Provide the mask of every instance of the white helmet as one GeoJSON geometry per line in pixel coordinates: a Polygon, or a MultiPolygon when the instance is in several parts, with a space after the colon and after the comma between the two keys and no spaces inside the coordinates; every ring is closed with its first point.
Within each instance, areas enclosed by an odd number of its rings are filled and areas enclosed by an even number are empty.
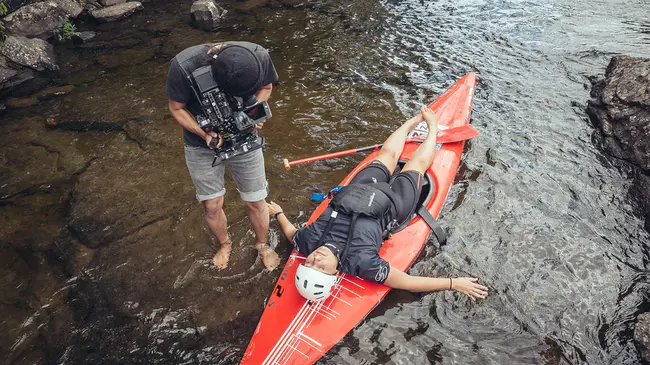
{"type": "Polygon", "coordinates": [[[333,287],[336,281],[337,275],[330,275],[304,265],[300,264],[296,272],[295,283],[298,291],[305,299],[313,301],[319,301],[324,300],[330,296],[332,287],[333,287]]]}

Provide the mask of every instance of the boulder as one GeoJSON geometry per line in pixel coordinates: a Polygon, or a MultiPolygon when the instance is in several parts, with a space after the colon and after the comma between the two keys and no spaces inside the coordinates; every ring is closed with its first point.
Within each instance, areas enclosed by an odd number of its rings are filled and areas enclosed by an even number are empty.
{"type": "Polygon", "coordinates": [[[641,314],[637,317],[637,320],[634,332],[634,338],[638,347],[640,351],[641,356],[645,361],[650,362],[650,312],[645,313],[641,314]]]}
{"type": "Polygon", "coordinates": [[[227,11],[220,6],[213,0],[199,0],[194,2],[191,8],[191,18],[193,22],[198,28],[209,31],[217,28],[221,23],[223,18],[227,12],[227,11]]]}
{"type": "Polygon", "coordinates": [[[58,69],[55,58],[53,46],[46,41],[36,38],[28,38],[21,36],[9,36],[5,41],[2,50],[3,55],[12,61],[20,65],[40,71],[49,70],[53,71],[58,69]]]}
{"type": "Polygon", "coordinates": [[[136,1],[132,2],[128,2],[107,7],[100,9],[92,10],[91,14],[97,21],[102,22],[110,22],[122,19],[127,17],[138,11],[143,9],[142,3],[136,1]]]}
{"type": "Polygon", "coordinates": [[[52,31],[58,28],[65,19],[77,17],[81,12],[83,8],[79,3],[73,0],[49,0],[28,5],[20,8],[16,11],[6,16],[5,21],[5,27],[11,34],[29,37],[49,38],[52,34],[52,31]]]}

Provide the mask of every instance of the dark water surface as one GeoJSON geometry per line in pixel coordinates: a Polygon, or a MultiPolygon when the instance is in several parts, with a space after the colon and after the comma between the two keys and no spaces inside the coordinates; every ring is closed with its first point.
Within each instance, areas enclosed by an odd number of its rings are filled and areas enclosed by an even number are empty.
{"type": "MultiPolygon", "coordinates": [[[[143,120],[156,124],[154,137],[178,135],[178,143],[168,147],[173,157],[157,160],[152,169],[177,168],[179,181],[189,182],[183,168],[180,132],[167,114],[164,87],[168,59],[187,46],[213,40],[237,39],[255,41],[269,48],[281,79],[272,96],[273,119],[265,126],[267,168],[272,200],[279,200],[295,221],[304,222],[315,205],[307,200],[313,190],[326,190],[336,185],[362,157],[358,156],[312,164],[285,172],[280,161],[380,142],[406,118],[470,70],[479,76],[472,122],[482,135],[468,143],[461,168],[441,218],[451,237],[442,251],[428,246],[410,272],[425,275],[474,275],[492,290],[488,299],[476,303],[452,292],[421,295],[395,291],[319,363],[326,364],[632,364],[641,362],[630,337],[636,315],[648,307],[649,237],[627,197],[629,182],[624,171],[595,147],[591,137],[594,132],[584,112],[590,86],[587,77],[603,73],[612,54],[647,56],[650,49],[650,15],[646,1],[479,1],[404,1],[317,2],[298,7],[242,3],[225,4],[231,9],[225,29],[212,34],[187,27],[190,2],[148,2],[143,12],[118,24],[100,25],[98,38],[84,47],[61,46],[57,49],[64,70],[59,82],[77,87],[71,95],[3,115],[3,128],[30,123],[31,118],[70,115],[89,120],[143,120]]],[[[44,267],[58,267],[59,261],[36,249],[17,249],[15,255],[27,264],[7,264],[3,290],[17,291],[16,298],[5,299],[8,318],[1,322],[8,364],[47,363],[89,363],[227,364],[238,363],[279,271],[267,273],[246,244],[253,236],[232,185],[225,208],[237,246],[230,269],[222,274],[209,266],[214,246],[203,225],[200,206],[189,200],[174,211],[164,238],[171,245],[200,241],[199,247],[174,257],[164,249],[147,251],[147,246],[121,245],[122,262],[110,271],[124,270],[112,285],[102,259],[39,274],[44,267]],[[34,292],[43,307],[12,305],[34,292]],[[136,261],[160,254],[143,273],[136,261]],[[110,287],[94,298],[94,281],[110,287]],[[31,292],[25,292],[20,275],[30,276],[31,292]],[[155,272],[174,273],[146,281],[155,272]]],[[[84,166],[81,162],[52,177],[54,187],[30,204],[54,207],[47,224],[60,228],[69,223],[66,196],[84,166]]],[[[48,133],[49,138],[73,138],[77,151],[89,163],[102,156],[99,150],[120,131],[71,132],[34,129],[33,133],[48,133]]],[[[2,191],[2,215],[13,223],[21,205],[12,201],[13,193],[2,191]]],[[[285,257],[288,251],[272,223],[271,241],[285,257]]],[[[30,180],[20,173],[1,187],[5,190],[30,180]]],[[[13,236],[36,240],[52,230],[13,236]]],[[[106,248],[90,247],[95,255],[110,255],[106,248]]],[[[106,180],[107,191],[119,182],[106,180]]]]}

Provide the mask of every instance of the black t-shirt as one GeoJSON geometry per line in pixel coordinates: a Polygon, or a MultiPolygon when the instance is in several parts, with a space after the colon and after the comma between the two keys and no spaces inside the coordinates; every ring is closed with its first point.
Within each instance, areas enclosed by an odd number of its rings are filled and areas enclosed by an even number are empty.
{"type": "MultiPolygon", "coordinates": [[[[188,76],[195,70],[210,63],[210,55],[207,54],[208,50],[216,44],[204,44],[187,48],[174,57],[170,62],[167,82],[166,86],[168,98],[174,101],[185,104],[188,111],[195,116],[201,112],[200,102],[196,97],[191,87],[192,83],[188,76]],[[178,58],[188,58],[185,71],[180,66],[178,58]]],[[[274,83],[278,81],[278,76],[267,50],[256,44],[248,42],[232,41],[223,43],[228,44],[235,44],[249,49],[254,52],[259,59],[265,72],[265,77],[262,85],[266,85],[274,83]]],[[[205,141],[199,136],[184,129],[184,140],[186,145],[207,147],[205,141]]]]}
{"type": "MultiPolygon", "coordinates": [[[[382,283],[386,280],[390,269],[388,262],[381,258],[378,253],[383,242],[382,235],[385,226],[381,221],[359,215],[355,224],[352,240],[345,260],[340,263],[340,270],[348,274],[354,275],[373,282],[382,283]]],[[[332,208],[328,207],[315,222],[308,226],[298,230],[293,237],[294,244],[300,253],[308,255],[318,248],[317,244],[330,218],[332,208]]],[[[350,216],[339,213],[323,242],[333,244],[341,254],[347,240],[350,223],[350,216]]]]}

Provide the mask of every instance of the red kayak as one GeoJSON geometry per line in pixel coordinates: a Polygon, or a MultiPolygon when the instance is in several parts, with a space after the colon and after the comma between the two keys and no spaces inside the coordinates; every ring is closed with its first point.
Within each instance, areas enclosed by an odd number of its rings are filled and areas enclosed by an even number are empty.
{"type": "MultiPolygon", "coordinates": [[[[245,364],[256,365],[313,364],[320,358],[371,312],[389,292],[389,287],[371,282],[346,274],[340,274],[330,297],[322,302],[309,302],[300,295],[293,284],[297,266],[306,258],[294,250],[281,273],[241,362],[245,364]]],[[[421,200],[434,218],[438,216],[453,182],[463,152],[464,141],[440,144],[433,163],[427,173],[427,182],[422,189],[421,200]]],[[[476,79],[475,74],[469,73],[428,106],[437,116],[440,129],[444,129],[463,126],[469,124],[476,79]]],[[[417,215],[409,225],[386,240],[380,250],[380,256],[400,270],[408,270],[423,248],[431,228],[417,215]]],[[[401,158],[404,162],[408,160],[426,134],[426,125],[423,121],[416,129],[406,143],[401,158]]],[[[379,151],[375,151],[366,158],[342,181],[341,185],[347,185],[355,175],[375,158],[379,151]]],[[[327,208],[328,200],[324,200],[311,215],[309,225],[327,208]]]]}

